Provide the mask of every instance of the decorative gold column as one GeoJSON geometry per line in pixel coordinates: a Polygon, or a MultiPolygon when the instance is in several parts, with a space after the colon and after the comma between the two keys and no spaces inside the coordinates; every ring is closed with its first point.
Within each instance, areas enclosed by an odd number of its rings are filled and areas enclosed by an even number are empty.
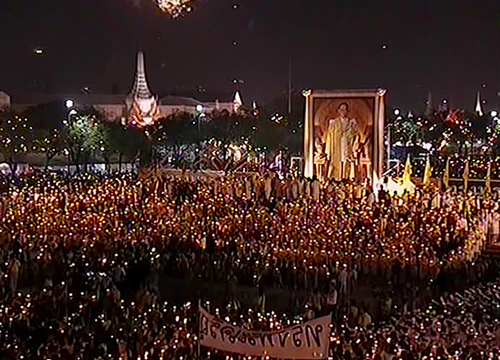
{"type": "Polygon", "coordinates": [[[313,101],[311,96],[312,92],[311,90],[304,90],[302,93],[305,98],[305,106],[304,129],[304,177],[312,177],[314,174],[314,127],[312,113],[313,115],[313,101]]]}

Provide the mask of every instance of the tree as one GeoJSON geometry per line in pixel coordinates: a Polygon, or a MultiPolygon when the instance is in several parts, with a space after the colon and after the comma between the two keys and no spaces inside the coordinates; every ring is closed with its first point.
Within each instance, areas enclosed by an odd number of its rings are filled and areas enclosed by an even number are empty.
{"type": "Polygon", "coordinates": [[[122,167],[123,154],[124,150],[127,146],[127,142],[124,135],[126,132],[126,128],[119,123],[103,123],[102,130],[100,142],[100,150],[103,157],[107,165],[109,164],[113,155],[118,154],[119,170],[120,172],[122,167]]]}
{"type": "Polygon", "coordinates": [[[472,132],[477,139],[486,142],[487,137],[488,135],[487,131],[492,122],[490,116],[486,114],[482,115],[475,113],[468,116],[470,127],[472,132]]]}
{"type": "Polygon", "coordinates": [[[110,144],[110,139],[109,128],[105,123],[100,121],[96,121],[93,125],[92,133],[93,137],[91,147],[87,156],[95,162],[97,159],[97,155],[101,155],[105,163],[106,169],[107,171],[111,170],[109,169],[111,158],[114,152],[110,144]]]}
{"type": "MultiPolygon", "coordinates": [[[[251,137],[250,137],[252,145],[256,148],[272,151],[284,148],[289,146],[290,136],[291,133],[288,127],[284,122],[284,118],[277,114],[270,116],[264,111],[261,116],[254,121],[252,128],[251,137]]],[[[299,140],[301,144],[303,140],[299,140]]]]}
{"type": "MultiPolygon", "coordinates": [[[[167,149],[171,150],[173,163],[179,166],[184,166],[184,161],[190,148],[199,141],[197,122],[197,118],[193,115],[185,112],[172,114],[169,116],[158,120],[153,127],[147,130],[149,139],[151,145],[166,151],[167,149]]],[[[158,152],[155,160],[161,162],[160,156],[163,152],[158,152]]]]}
{"type": "Polygon", "coordinates": [[[396,142],[401,142],[405,146],[415,145],[421,138],[422,133],[419,125],[415,118],[406,116],[399,115],[393,122],[393,130],[391,134],[391,141],[396,142]]]}
{"type": "Polygon", "coordinates": [[[188,113],[183,112],[181,113],[176,113],[164,118],[160,119],[150,131],[154,139],[154,141],[160,144],[178,149],[184,145],[193,144],[197,142],[198,138],[197,120],[195,116],[188,113]]]}
{"type": "Polygon", "coordinates": [[[144,152],[147,147],[147,140],[144,133],[139,130],[128,128],[120,123],[104,123],[102,133],[103,135],[100,149],[105,160],[108,164],[113,155],[118,155],[119,171],[121,171],[124,159],[130,160],[138,157],[144,152]]]}
{"type": "Polygon", "coordinates": [[[64,145],[61,139],[59,130],[55,129],[51,130],[52,131],[41,129],[36,129],[36,133],[35,138],[33,141],[33,150],[43,153],[45,156],[45,169],[47,169],[51,160],[63,150],[64,145]]]}
{"type": "Polygon", "coordinates": [[[2,111],[0,114],[0,151],[3,157],[4,162],[8,164],[12,174],[15,174],[20,156],[26,153],[31,146],[31,136],[33,128],[29,124],[28,119],[19,116],[9,111],[2,111]]]}
{"type": "Polygon", "coordinates": [[[33,106],[28,108],[21,114],[25,117],[29,119],[31,124],[35,129],[46,130],[50,131],[54,129],[59,129],[63,126],[61,120],[67,118],[68,114],[68,110],[65,105],[63,101],[54,101],[49,103],[33,106]]]}
{"type": "Polygon", "coordinates": [[[261,145],[265,143],[267,149],[274,150],[287,148],[289,152],[297,154],[302,153],[303,149],[305,102],[301,91],[293,91],[291,100],[292,106],[290,114],[288,107],[288,94],[285,90],[282,94],[274,99],[269,103],[263,105],[259,112],[259,119],[258,132],[262,131],[260,135],[261,145]]]}
{"type": "Polygon", "coordinates": [[[207,140],[216,139],[226,145],[233,144],[238,144],[250,138],[251,136],[251,131],[254,121],[248,114],[243,112],[239,113],[230,113],[227,111],[215,111],[210,114],[208,119],[203,122],[201,140],[207,140]]]}
{"type": "Polygon", "coordinates": [[[101,124],[94,113],[77,113],[70,116],[68,120],[64,122],[64,126],[62,130],[62,140],[64,144],[64,149],[65,153],[68,158],[68,167],[72,162],[76,167],[78,173],[80,170],[80,164],[83,159],[84,167],[86,168],[92,154],[95,154],[96,149],[99,148],[99,143],[102,139],[102,128],[101,124]]]}

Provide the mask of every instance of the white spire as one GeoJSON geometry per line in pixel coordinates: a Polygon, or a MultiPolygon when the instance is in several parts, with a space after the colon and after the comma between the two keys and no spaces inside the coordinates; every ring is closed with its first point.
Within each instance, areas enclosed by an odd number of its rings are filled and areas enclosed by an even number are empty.
{"type": "Polygon", "coordinates": [[[148,87],[145,71],[144,59],[144,55],[142,51],[139,51],[137,55],[137,68],[134,83],[130,96],[140,99],[149,99],[153,97],[148,87]]]}
{"type": "Polygon", "coordinates": [[[479,116],[483,116],[484,114],[482,108],[482,106],[480,92],[477,93],[477,98],[476,102],[475,111],[479,116]]]}
{"type": "Polygon", "coordinates": [[[242,99],[240,94],[237,90],[234,96],[233,103],[234,110],[235,112],[239,111],[239,110],[243,105],[242,99]]]}
{"type": "Polygon", "coordinates": [[[137,67],[133,87],[130,93],[125,100],[129,123],[135,126],[142,127],[149,126],[161,116],[158,105],[157,98],[152,95],[148,87],[145,72],[144,55],[140,50],[137,55],[137,67]]]}

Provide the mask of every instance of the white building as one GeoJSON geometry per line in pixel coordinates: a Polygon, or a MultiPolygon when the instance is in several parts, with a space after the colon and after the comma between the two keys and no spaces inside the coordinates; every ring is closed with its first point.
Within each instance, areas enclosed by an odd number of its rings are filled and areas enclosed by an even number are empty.
{"type": "Polygon", "coordinates": [[[10,108],[11,104],[10,103],[10,97],[7,93],[3,92],[0,91],[0,109],[9,108],[10,108]]]}
{"type": "MultiPolygon", "coordinates": [[[[151,116],[155,118],[167,117],[172,114],[185,112],[195,115],[201,108],[204,113],[209,113],[215,110],[221,111],[225,110],[231,113],[241,104],[235,104],[234,101],[224,102],[220,102],[216,100],[212,102],[202,102],[190,97],[168,96],[159,99],[150,93],[146,80],[144,57],[142,52],[138,52],[137,68],[132,89],[128,95],[92,94],[49,94],[35,95],[19,100],[14,99],[11,103],[9,95],[0,91],[0,109],[3,105],[11,108],[17,112],[21,112],[30,107],[53,102],[59,102],[63,103],[69,99],[73,101],[76,107],[85,107],[92,106],[102,113],[107,120],[111,122],[121,121],[122,122],[127,122],[131,120],[131,115],[140,116],[151,116]],[[130,114],[133,110],[134,104],[137,105],[135,114],[130,114]]],[[[147,119],[146,124],[151,120],[147,119]]]]}

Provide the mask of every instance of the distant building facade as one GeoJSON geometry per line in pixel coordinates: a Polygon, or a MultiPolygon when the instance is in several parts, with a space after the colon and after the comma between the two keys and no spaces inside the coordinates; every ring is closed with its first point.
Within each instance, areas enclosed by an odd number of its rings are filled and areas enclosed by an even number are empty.
{"type": "Polygon", "coordinates": [[[104,118],[110,122],[120,122],[127,124],[136,125],[140,127],[148,125],[160,118],[165,117],[178,113],[186,113],[195,114],[201,111],[207,113],[215,111],[226,111],[232,113],[239,109],[241,100],[239,93],[233,101],[223,102],[216,100],[212,102],[202,102],[190,97],[174,96],[166,96],[159,99],[151,93],[147,85],[144,62],[144,55],[139,51],[137,61],[137,68],[133,86],[131,92],[127,95],[93,94],[42,94],[29,96],[19,100],[15,98],[11,101],[10,95],[0,91],[0,108],[7,107],[16,112],[22,112],[31,107],[54,102],[64,102],[71,99],[76,107],[93,107],[103,114],[104,118]]]}
{"type": "Polygon", "coordinates": [[[0,91],[0,110],[2,109],[9,108],[11,107],[10,98],[10,97],[7,93],[3,92],[0,91]]]}

